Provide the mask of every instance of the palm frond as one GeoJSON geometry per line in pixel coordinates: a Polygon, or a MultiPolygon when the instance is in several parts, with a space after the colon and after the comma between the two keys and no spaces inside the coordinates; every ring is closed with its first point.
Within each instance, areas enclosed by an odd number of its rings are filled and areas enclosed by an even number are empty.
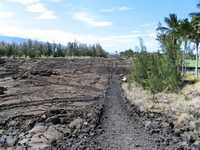
{"type": "Polygon", "coordinates": [[[200,16],[200,12],[193,12],[189,14],[191,17],[200,16]]]}
{"type": "Polygon", "coordinates": [[[165,31],[169,30],[169,28],[160,26],[155,29],[158,31],[165,31]]]}
{"type": "Polygon", "coordinates": [[[197,7],[200,8],[200,3],[199,4],[198,2],[197,7]]]}
{"type": "Polygon", "coordinates": [[[177,28],[179,24],[179,22],[178,18],[176,14],[170,14],[168,18],[167,16],[165,19],[165,23],[171,28],[177,28]]]}

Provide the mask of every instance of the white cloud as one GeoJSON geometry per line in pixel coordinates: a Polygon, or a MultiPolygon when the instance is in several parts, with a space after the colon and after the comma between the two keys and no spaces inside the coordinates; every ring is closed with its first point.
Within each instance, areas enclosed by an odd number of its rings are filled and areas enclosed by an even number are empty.
{"type": "Polygon", "coordinates": [[[54,42],[65,44],[70,41],[72,42],[72,41],[76,40],[81,42],[90,44],[99,43],[103,46],[104,49],[111,52],[128,49],[130,48],[134,49],[136,47],[135,46],[139,45],[138,40],[139,37],[143,38],[146,46],[147,46],[148,50],[152,51],[156,51],[157,50],[159,46],[157,41],[155,40],[156,34],[154,31],[140,32],[138,31],[137,33],[133,34],[132,32],[122,35],[107,35],[101,36],[94,34],[85,34],[69,32],[56,29],[43,29],[29,28],[21,27],[16,25],[16,26],[10,24],[6,24],[2,22],[1,24],[0,22],[0,35],[14,36],[16,37],[31,38],[36,40],[54,42]]]}
{"type": "Polygon", "coordinates": [[[110,13],[116,11],[127,11],[132,10],[132,8],[125,6],[119,6],[121,7],[116,7],[104,9],[101,9],[100,12],[106,13],[110,13]]]}
{"type": "Polygon", "coordinates": [[[132,34],[139,34],[140,32],[140,30],[133,30],[129,32],[132,34]]]}
{"type": "Polygon", "coordinates": [[[8,19],[13,18],[15,14],[13,12],[5,11],[0,11],[0,19],[8,19]]]}
{"type": "Polygon", "coordinates": [[[94,43],[98,42],[98,38],[96,36],[88,35],[76,34],[76,33],[61,31],[63,30],[53,29],[42,29],[32,28],[28,28],[17,26],[1,23],[0,26],[0,35],[14,36],[16,37],[31,38],[37,40],[55,42],[61,42],[59,43],[65,44],[70,41],[78,40],[79,41],[89,43],[94,43]]]}
{"type": "MultiPolygon", "coordinates": [[[[31,28],[26,27],[23,20],[16,18],[11,18],[14,15],[16,15],[11,12],[1,12],[0,10],[0,34],[10,36],[15,36],[19,37],[30,38],[43,41],[58,42],[65,44],[70,41],[76,40],[82,42],[91,44],[99,42],[107,51],[124,50],[130,48],[134,48],[138,43],[138,37],[143,38],[146,45],[149,49],[157,50],[158,45],[155,39],[156,36],[154,31],[150,29],[152,29],[152,24],[146,24],[142,25],[134,30],[127,33],[121,34],[113,33],[108,33],[103,35],[93,34],[89,34],[75,33],[61,30],[57,29],[48,29],[48,25],[44,25],[42,29],[37,28],[32,26],[31,28]],[[1,18],[9,18],[10,16],[11,19],[5,21],[1,18]]],[[[37,19],[49,19],[56,18],[55,13],[51,11],[44,5],[44,1],[40,0],[8,0],[21,5],[25,8],[26,11],[36,14],[37,19]]],[[[77,20],[87,24],[91,26],[98,27],[105,27],[112,26],[112,22],[103,20],[98,20],[98,18],[89,14],[86,12],[77,12],[73,14],[72,13],[72,17],[77,20]]],[[[112,8],[106,12],[116,11],[120,11],[118,6],[117,8],[112,8]]]]}
{"type": "Polygon", "coordinates": [[[151,28],[156,28],[157,26],[157,24],[153,23],[144,23],[146,24],[141,24],[140,27],[143,28],[148,28],[146,29],[151,28]]]}
{"type": "Polygon", "coordinates": [[[126,11],[131,10],[131,8],[126,6],[122,6],[118,8],[120,12],[121,11],[126,11]]]}
{"type": "Polygon", "coordinates": [[[106,13],[109,12],[107,13],[115,11],[115,8],[110,8],[106,9],[101,9],[100,12],[104,12],[106,13]]]}
{"type": "Polygon", "coordinates": [[[54,14],[56,13],[52,11],[47,8],[41,1],[42,0],[9,0],[7,1],[12,2],[20,4],[24,6],[26,10],[26,11],[36,14],[36,17],[34,18],[39,19],[48,20],[52,19],[56,19],[58,17],[54,14]]]}
{"type": "Polygon", "coordinates": [[[104,21],[98,20],[94,17],[85,12],[76,12],[75,14],[74,12],[73,18],[76,20],[81,21],[95,27],[105,27],[112,26],[112,22],[108,21],[104,21]]]}
{"type": "Polygon", "coordinates": [[[25,5],[29,5],[30,3],[30,5],[35,3],[39,3],[41,1],[39,0],[8,0],[8,2],[21,3],[19,4],[25,5]]]}
{"type": "Polygon", "coordinates": [[[59,3],[63,1],[64,0],[49,0],[52,2],[59,3]]]}
{"type": "Polygon", "coordinates": [[[34,3],[30,5],[28,5],[26,6],[26,10],[30,12],[37,13],[42,13],[46,11],[46,9],[43,4],[39,3],[34,3]]]}
{"type": "Polygon", "coordinates": [[[119,50],[117,51],[128,49],[130,48],[133,49],[137,46],[139,45],[139,38],[142,38],[144,41],[145,46],[146,46],[149,51],[157,51],[159,47],[158,41],[157,43],[155,36],[156,38],[156,33],[152,32],[140,33],[142,32],[140,32],[133,34],[130,31],[130,33],[122,35],[108,36],[104,38],[104,37],[100,39],[101,42],[104,47],[108,49],[115,50],[119,50]]]}
{"type": "Polygon", "coordinates": [[[56,19],[57,17],[52,11],[48,11],[48,12],[43,13],[39,16],[36,18],[42,20],[47,20],[56,19]]]}

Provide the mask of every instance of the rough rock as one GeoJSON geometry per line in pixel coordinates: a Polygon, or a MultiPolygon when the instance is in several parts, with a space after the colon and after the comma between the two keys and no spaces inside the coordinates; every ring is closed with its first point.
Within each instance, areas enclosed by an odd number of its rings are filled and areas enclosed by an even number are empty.
{"type": "Polygon", "coordinates": [[[50,128],[49,126],[47,130],[44,134],[44,135],[48,140],[48,141],[50,144],[57,141],[58,140],[62,139],[63,138],[63,134],[57,130],[54,126],[50,126],[50,128]]]}
{"type": "Polygon", "coordinates": [[[1,58],[0,59],[0,63],[1,65],[6,63],[6,60],[1,58]]]}
{"type": "Polygon", "coordinates": [[[40,125],[35,125],[29,132],[29,134],[33,135],[39,133],[44,133],[47,127],[40,125]]]}
{"type": "Polygon", "coordinates": [[[192,144],[191,149],[192,150],[199,150],[200,148],[200,141],[196,141],[196,142],[192,144]]]}
{"type": "Polygon", "coordinates": [[[74,120],[69,124],[69,128],[77,130],[81,130],[80,129],[82,125],[83,121],[81,118],[78,118],[74,120]]]}
{"type": "Polygon", "coordinates": [[[16,137],[12,136],[7,136],[6,139],[6,145],[10,147],[15,145],[16,141],[17,141],[16,137]]]}
{"type": "Polygon", "coordinates": [[[54,58],[28,59],[15,59],[10,58],[2,60],[4,61],[0,68],[0,129],[4,131],[0,133],[0,142],[3,147],[8,147],[8,143],[14,149],[26,149],[33,146],[36,149],[45,149],[51,147],[55,149],[61,148],[66,149],[72,149],[73,145],[78,149],[85,147],[90,147],[90,142],[95,134],[95,128],[99,122],[107,90],[112,71],[115,73],[125,73],[130,65],[126,60],[108,59],[99,58],[77,59],[54,58]],[[6,144],[6,136],[11,137],[17,137],[15,142],[11,141],[6,144]],[[113,71],[113,67],[115,68],[115,72],[113,71]]]}
{"type": "Polygon", "coordinates": [[[5,91],[8,89],[4,87],[0,87],[0,95],[6,94],[5,93],[5,91]]]}
{"type": "Polygon", "coordinates": [[[0,135],[2,135],[4,132],[5,131],[1,129],[0,131],[0,135]]]}
{"type": "Polygon", "coordinates": [[[200,120],[195,121],[192,123],[194,123],[194,127],[195,131],[199,133],[200,135],[200,120]]]}
{"type": "Polygon", "coordinates": [[[190,121],[192,118],[189,114],[185,113],[182,113],[180,116],[179,115],[175,124],[175,128],[182,128],[188,125],[190,121]]]}

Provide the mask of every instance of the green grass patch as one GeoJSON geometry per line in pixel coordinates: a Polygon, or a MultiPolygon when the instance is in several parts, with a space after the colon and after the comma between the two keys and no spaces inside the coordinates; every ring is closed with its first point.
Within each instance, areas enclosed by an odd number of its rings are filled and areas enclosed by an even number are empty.
{"type": "MultiPolygon", "coordinates": [[[[189,67],[196,67],[196,60],[188,59],[186,61],[185,59],[186,66],[189,67]]],[[[199,61],[200,63],[200,60],[199,61]]]]}

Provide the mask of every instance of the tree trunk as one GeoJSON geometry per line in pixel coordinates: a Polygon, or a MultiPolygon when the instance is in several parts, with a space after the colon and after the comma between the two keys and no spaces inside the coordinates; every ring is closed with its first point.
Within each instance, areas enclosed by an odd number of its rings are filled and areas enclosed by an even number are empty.
{"type": "Polygon", "coordinates": [[[182,56],[182,74],[184,75],[186,70],[185,69],[185,65],[186,67],[185,62],[185,58],[187,46],[187,41],[185,41],[184,44],[184,48],[182,56]]]}
{"type": "Polygon", "coordinates": [[[184,57],[185,61],[184,71],[186,74],[187,68],[187,63],[186,62],[188,50],[187,51],[188,45],[188,41],[185,41],[185,59],[184,57]]]}
{"type": "Polygon", "coordinates": [[[199,43],[196,43],[196,76],[198,79],[198,73],[199,75],[198,71],[198,67],[199,69],[198,65],[199,67],[199,60],[198,53],[199,43]]]}

